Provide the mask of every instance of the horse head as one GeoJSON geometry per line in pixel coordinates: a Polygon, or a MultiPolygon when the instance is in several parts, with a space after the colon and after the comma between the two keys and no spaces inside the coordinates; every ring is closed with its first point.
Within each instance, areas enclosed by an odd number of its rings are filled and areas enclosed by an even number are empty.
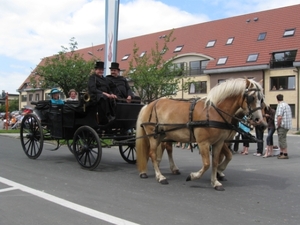
{"type": "Polygon", "coordinates": [[[266,122],[264,119],[263,115],[263,111],[265,106],[264,101],[263,87],[257,82],[252,79],[245,79],[246,83],[246,88],[244,93],[244,97],[242,107],[245,110],[252,120],[257,122],[257,124],[260,124],[264,126],[267,126],[266,122]]]}

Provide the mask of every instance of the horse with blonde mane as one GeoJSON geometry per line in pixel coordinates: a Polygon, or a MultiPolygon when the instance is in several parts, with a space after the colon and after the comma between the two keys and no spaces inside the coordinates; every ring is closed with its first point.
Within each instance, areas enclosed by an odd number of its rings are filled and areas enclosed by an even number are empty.
{"type": "Polygon", "coordinates": [[[202,158],[202,168],[196,172],[191,172],[185,181],[190,181],[200,178],[210,166],[210,148],[213,156],[212,163],[211,184],[217,190],[224,190],[223,186],[217,179],[217,168],[219,164],[219,156],[225,141],[230,137],[233,127],[231,123],[233,117],[236,111],[241,108],[254,119],[258,121],[262,121],[263,117],[261,109],[262,89],[261,85],[252,79],[231,79],[212,88],[205,99],[200,99],[193,102],[162,98],[150,103],[142,108],[137,119],[136,132],[136,140],[137,162],[139,172],[141,178],[147,178],[147,164],[150,156],[155,172],[155,176],[158,182],[162,184],[168,184],[167,180],[162,174],[159,169],[156,152],[157,148],[161,142],[169,142],[173,141],[180,142],[197,142],[199,147],[202,158]]]}

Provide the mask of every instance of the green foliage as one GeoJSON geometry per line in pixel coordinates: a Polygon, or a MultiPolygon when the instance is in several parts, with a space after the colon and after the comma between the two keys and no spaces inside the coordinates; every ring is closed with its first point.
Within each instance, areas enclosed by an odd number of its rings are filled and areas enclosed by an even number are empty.
{"type": "Polygon", "coordinates": [[[46,88],[60,87],[66,96],[68,96],[68,92],[70,89],[74,89],[79,92],[86,89],[88,77],[93,67],[94,63],[92,59],[89,61],[84,60],[82,56],[78,53],[76,53],[77,45],[78,45],[74,38],[71,38],[69,43],[70,47],[68,48],[61,46],[62,50],[57,54],[53,56],[44,59],[44,63],[36,68],[36,75],[32,77],[31,81],[35,86],[35,87],[39,85],[43,88],[48,89],[46,88]]]}
{"type": "MultiPolygon", "coordinates": [[[[8,111],[10,112],[14,111],[19,110],[19,103],[18,99],[12,99],[14,100],[9,100],[9,107],[8,111]]],[[[6,105],[4,104],[0,106],[0,112],[6,112],[6,105]]]]}
{"type": "Polygon", "coordinates": [[[150,102],[161,97],[169,97],[173,95],[177,92],[181,90],[187,90],[188,87],[185,85],[180,85],[183,77],[182,75],[182,69],[175,67],[171,60],[164,60],[163,55],[169,50],[168,45],[169,43],[175,41],[172,38],[173,31],[168,35],[164,38],[164,42],[161,46],[157,41],[154,48],[152,48],[150,54],[146,53],[143,57],[140,57],[139,52],[139,48],[135,43],[133,49],[133,58],[130,62],[130,65],[128,77],[133,81],[134,85],[134,90],[136,94],[140,96],[143,102],[150,102]]]}

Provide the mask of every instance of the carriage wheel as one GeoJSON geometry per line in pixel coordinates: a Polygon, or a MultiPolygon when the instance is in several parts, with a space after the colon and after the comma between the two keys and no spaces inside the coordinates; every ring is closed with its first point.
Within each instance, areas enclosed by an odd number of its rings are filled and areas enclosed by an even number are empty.
{"type": "Polygon", "coordinates": [[[42,151],[43,147],[43,129],[40,122],[37,117],[36,115],[32,114],[26,114],[21,122],[20,133],[21,144],[25,153],[29,158],[34,159],[38,158],[40,155],[42,151]]]}
{"type": "Polygon", "coordinates": [[[136,151],[135,144],[127,144],[129,145],[125,146],[120,145],[119,147],[119,151],[123,159],[130,164],[135,164],[136,162],[136,151]]]}
{"type": "Polygon", "coordinates": [[[68,148],[72,154],[74,154],[73,147],[73,139],[68,140],[70,139],[66,140],[66,141],[68,148]]]}
{"type": "Polygon", "coordinates": [[[101,160],[102,155],[102,151],[101,142],[96,131],[90,127],[88,126],[80,126],[82,127],[78,128],[74,135],[73,144],[73,153],[76,159],[81,166],[81,167],[92,170],[96,168],[99,164],[101,160]]]}

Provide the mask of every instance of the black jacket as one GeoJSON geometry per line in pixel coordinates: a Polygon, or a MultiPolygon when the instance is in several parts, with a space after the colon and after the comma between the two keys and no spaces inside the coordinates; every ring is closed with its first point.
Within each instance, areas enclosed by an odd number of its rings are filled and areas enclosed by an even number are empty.
{"type": "Polygon", "coordinates": [[[113,93],[114,94],[118,96],[118,98],[126,99],[129,96],[134,97],[134,95],[128,83],[128,82],[125,77],[121,76],[113,77],[115,76],[109,75],[105,77],[108,81],[109,86],[111,90],[113,93]]]}
{"type": "Polygon", "coordinates": [[[112,92],[108,84],[107,78],[99,76],[95,74],[93,74],[89,77],[88,84],[88,91],[91,96],[92,101],[97,101],[97,102],[102,98],[107,99],[107,96],[102,93],[105,92],[111,94],[112,92]]]}

